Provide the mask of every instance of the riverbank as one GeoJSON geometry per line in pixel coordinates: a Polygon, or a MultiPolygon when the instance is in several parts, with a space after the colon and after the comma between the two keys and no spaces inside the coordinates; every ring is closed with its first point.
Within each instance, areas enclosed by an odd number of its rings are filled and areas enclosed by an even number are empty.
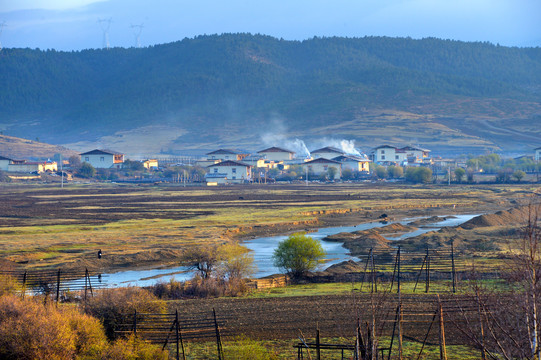
{"type": "Polygon", "coordinates": [[[261,237],[334,226],[352,225],[376,221],[385,213],[389,219],[399,220],[407,217],[461,214],[466,213],[487,213],[508,208],[514,203],[522,201],[536,189],[529,185],[498,185],[493,187],[459,186],[448,187],[365,183],[359,184],[238,186],[211,188],[181,188],[153,186],[99,185],[70,186],[63,189],[45,186],[18,186],[0,190],[0,257],[20,269],[88,269],[92,271],[107,272],[144,268],[164,268],[179,265],[185,250],[203,244],[238,242],[256,237],[261,237]],[[98,250],[102,250],[102,259],[97,258],[98,250]]]}

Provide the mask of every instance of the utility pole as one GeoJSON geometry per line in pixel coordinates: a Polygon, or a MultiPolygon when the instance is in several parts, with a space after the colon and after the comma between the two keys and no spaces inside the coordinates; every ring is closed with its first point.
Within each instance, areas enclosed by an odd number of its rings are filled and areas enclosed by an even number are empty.
{"type": "Polygon", "coordinates": [[[62,189],[64,184],[63,167],[63,158],[61,153],[60,156],[60,160],[61,176],[61,187],[62,189]]]}
{"type": "Polygon", "coordinates": [[[450,186],[451,181],[451,177],[450,166],[448,168],[448,186],[450,186]]]}

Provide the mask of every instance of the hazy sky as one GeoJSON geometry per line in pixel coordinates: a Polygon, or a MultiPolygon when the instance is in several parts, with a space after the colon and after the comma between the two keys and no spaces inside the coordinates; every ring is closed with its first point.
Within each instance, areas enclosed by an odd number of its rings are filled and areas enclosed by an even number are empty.
{"type": "Polygon", "coordinates": [[[485,41],[511,46],[541,46],[541,0],[187,0],[0,0],[0,24],[5,23],[0,38],[3,47],[24,47],[45,49],[74,50],[102,47],[104,43],[103,28],[107,27],[107,22],[98,23],[99,19],[111,19],[108,30],[109,46],[131,47],[136,45],[136,33],[141,29],[137,25],[143,25],[139,42],[144,46],[175,41],[204,34],[234,33],[239,32],[260,33],[290,40],[300,40],[318,36],[337,36],[360,37],[367,35],[416,38],[431,37],[469,41],[485,41]]]}

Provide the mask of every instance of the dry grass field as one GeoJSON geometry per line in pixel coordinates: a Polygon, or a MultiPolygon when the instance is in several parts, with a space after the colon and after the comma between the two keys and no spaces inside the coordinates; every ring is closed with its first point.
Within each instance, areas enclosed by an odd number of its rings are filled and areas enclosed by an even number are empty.
{"type": "Polygon", "coordinates": [[[383,212],[394,218],[460,213],[479,213],[501,210],[526,200],[539,188],[531,185],[484,186],[423,186],[379,184],[360,184],[318,185],[282,185],[221,187],[217,188],[169,186],[165,185],[127,186],[116,184],[70,185],[64,188],[33,185],[5,185],[0,190],[0,256],[4,259],[28,268],[67,267],[85,267],[103,270],[177,264],[181,255],[188,247],[210,242],[238,241],[256,236],[284,233],[299,229],[346,224],[354,224],[376,220],[383,212]],[[100,248],[105,256],[98,263],[96,254],[100,248]]]}

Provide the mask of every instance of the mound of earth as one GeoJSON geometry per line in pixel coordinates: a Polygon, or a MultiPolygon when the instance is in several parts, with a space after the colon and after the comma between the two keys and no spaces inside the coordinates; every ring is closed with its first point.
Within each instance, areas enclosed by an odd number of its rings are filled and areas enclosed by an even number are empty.
{"type": "Polygon", "coordinates": [[[372,229],[376,231],[379,233],[389,234],[390,233],[404,233],[411,232],[417,230],[417,228],[412,226],[400,224],[401,223],[395,223],[378,228],[376,228],[372,229]]]}
{"type": "Polygon", "coordinates": [[[348,260],[331,266],[326,269],[325,269],[324,273],[331,273],[336,274],[345,273],[358,272],[363,271],[363,270],[362,266],[358,263],[352,260],[348,260]]]}
{"type": "Polygon", "coordinates": [[[529,215],[529,210],[527,206],[521,206],[523,207],[518,207],[507,210],[499,211],[493,214],[487,214],[478,216],[460,225],[461,228],[466,229],[474,229],[479,227],[502,226],[520,226],[527,222],[529,215]]]}
{"type": "Polygon", "coordinates": [[[389,240],[380,235],[378,229],[367,230],[357,231],[353,233],[348,233],[346,232],[328,236],[323,240],[330,241],[343,242],[345,247],[353,254],[366,253],[370,248],[375,249],[390,249],[389,240]]]}
{"type": "Polygon", "coordinates": [[[432,217],[420,219],[412,222],[408,223],[408,225],[418,227],[424,225],[431,224],[443,221],[450,218],[456,218],[453,216],[444,217],[436,216],[432,216],[432,217]]]}

